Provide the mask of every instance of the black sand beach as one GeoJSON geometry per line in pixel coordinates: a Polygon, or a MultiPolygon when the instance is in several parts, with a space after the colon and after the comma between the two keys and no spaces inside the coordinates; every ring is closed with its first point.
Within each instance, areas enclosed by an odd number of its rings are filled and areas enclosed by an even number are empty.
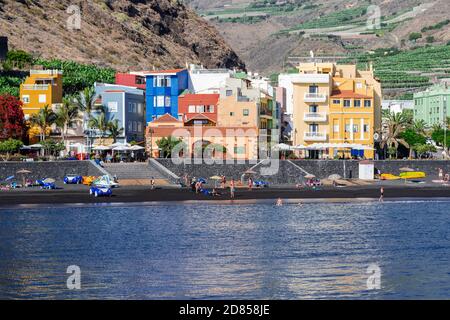
{"type": "MultiPolygon", "coordinates": [[[[211,201],[230,200],[229,191],[218,190],[223,193],[219,196],[198,195],[187,189],[170,188],[151,190],[147,187],[122,187],[113,190],[113,196],[96,198],[90,195],[87,186],[65,186],[65,189],[51,190],[44,190],[36,189],[1,191],[0,196],[0,208],[25,204],[58,204],[127,203],[181,201],[211,201]]],[[[380,195],[380,186],[363,186],[342,188],[324,187],[317,190],[311,190],[287,188],[270,188],[258,190],[237,189],[235,200],[289,199],[352,199],[361,198],[378,199],[380,195]]],[[[444,186],[424,186],[396,185],[394,186],[384,186],[384,198],[450,198],[450,187],[444,186]]]]}

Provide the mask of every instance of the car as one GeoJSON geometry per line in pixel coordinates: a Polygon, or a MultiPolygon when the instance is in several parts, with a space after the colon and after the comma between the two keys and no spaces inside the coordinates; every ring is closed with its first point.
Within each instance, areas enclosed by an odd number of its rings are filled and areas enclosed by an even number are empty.
{"type": "Polygon", "coordinates": [[[69,176],[65,176],[63,182],[64,180],[64,184],[81,184],[83,180],[83,177],[78,175],[67,175],[69,176]]]}
{"type": "Polygon", "coordinates": [[[112,189],[107,187],[93,186],[90,189],[90,195],[94,195],[96,197],[104,196],[108,196],[111,197],[112,195],[112,189]]]}
{"type": "Polygon", "coordinates": [[[265,188],[269,187],[269,183],[265,181],[259,180],[257,180],[253,182],[253,186],[254,186],[258,188],[265,188]]]}

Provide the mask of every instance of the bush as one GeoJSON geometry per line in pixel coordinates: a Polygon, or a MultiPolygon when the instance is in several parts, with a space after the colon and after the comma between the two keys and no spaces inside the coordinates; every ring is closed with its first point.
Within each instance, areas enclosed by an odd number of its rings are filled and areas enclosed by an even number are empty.
{"type": "Polygon", "coordinates": [[[410,41],[415,41],[421,38],[422,38],[422,34],[418,32],[412,32],[414,33],[410,33],[409,38],[410,41]]]}
{"type": "Polygon", "coordinates": [[[433,36],[429,36],[426,38],[426,42],[428,43],[432,43],[435,42],[435,38],[433,36]]]}

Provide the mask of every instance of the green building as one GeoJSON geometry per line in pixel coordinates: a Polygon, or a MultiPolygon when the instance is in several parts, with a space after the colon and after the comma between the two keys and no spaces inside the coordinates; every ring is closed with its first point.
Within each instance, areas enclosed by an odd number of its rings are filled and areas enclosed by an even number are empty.
{"type": "Polygon", "coordinates": [[[444,124],[445,120],[450,116],[450,89],[447,84],[440,84],[429,88],[425,91],[414,94],[414,120],[424,120],[427,125],[431,126],[435,124],[444,124]]]}

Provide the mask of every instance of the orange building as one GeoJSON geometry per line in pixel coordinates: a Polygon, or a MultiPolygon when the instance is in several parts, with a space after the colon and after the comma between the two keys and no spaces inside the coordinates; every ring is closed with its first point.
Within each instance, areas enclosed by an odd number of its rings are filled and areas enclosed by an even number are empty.
{"type": "Polygon", "coordinates": [[[56,70],[31,70],[30,75],[20,86],[20,98],[23,103],[23,110],[26,118],[29,118],[33,114],[38,113],[40,109],[47,105],[52,106],[62,103],[63,91],[63,75],[62,71],[56,70]]]}

